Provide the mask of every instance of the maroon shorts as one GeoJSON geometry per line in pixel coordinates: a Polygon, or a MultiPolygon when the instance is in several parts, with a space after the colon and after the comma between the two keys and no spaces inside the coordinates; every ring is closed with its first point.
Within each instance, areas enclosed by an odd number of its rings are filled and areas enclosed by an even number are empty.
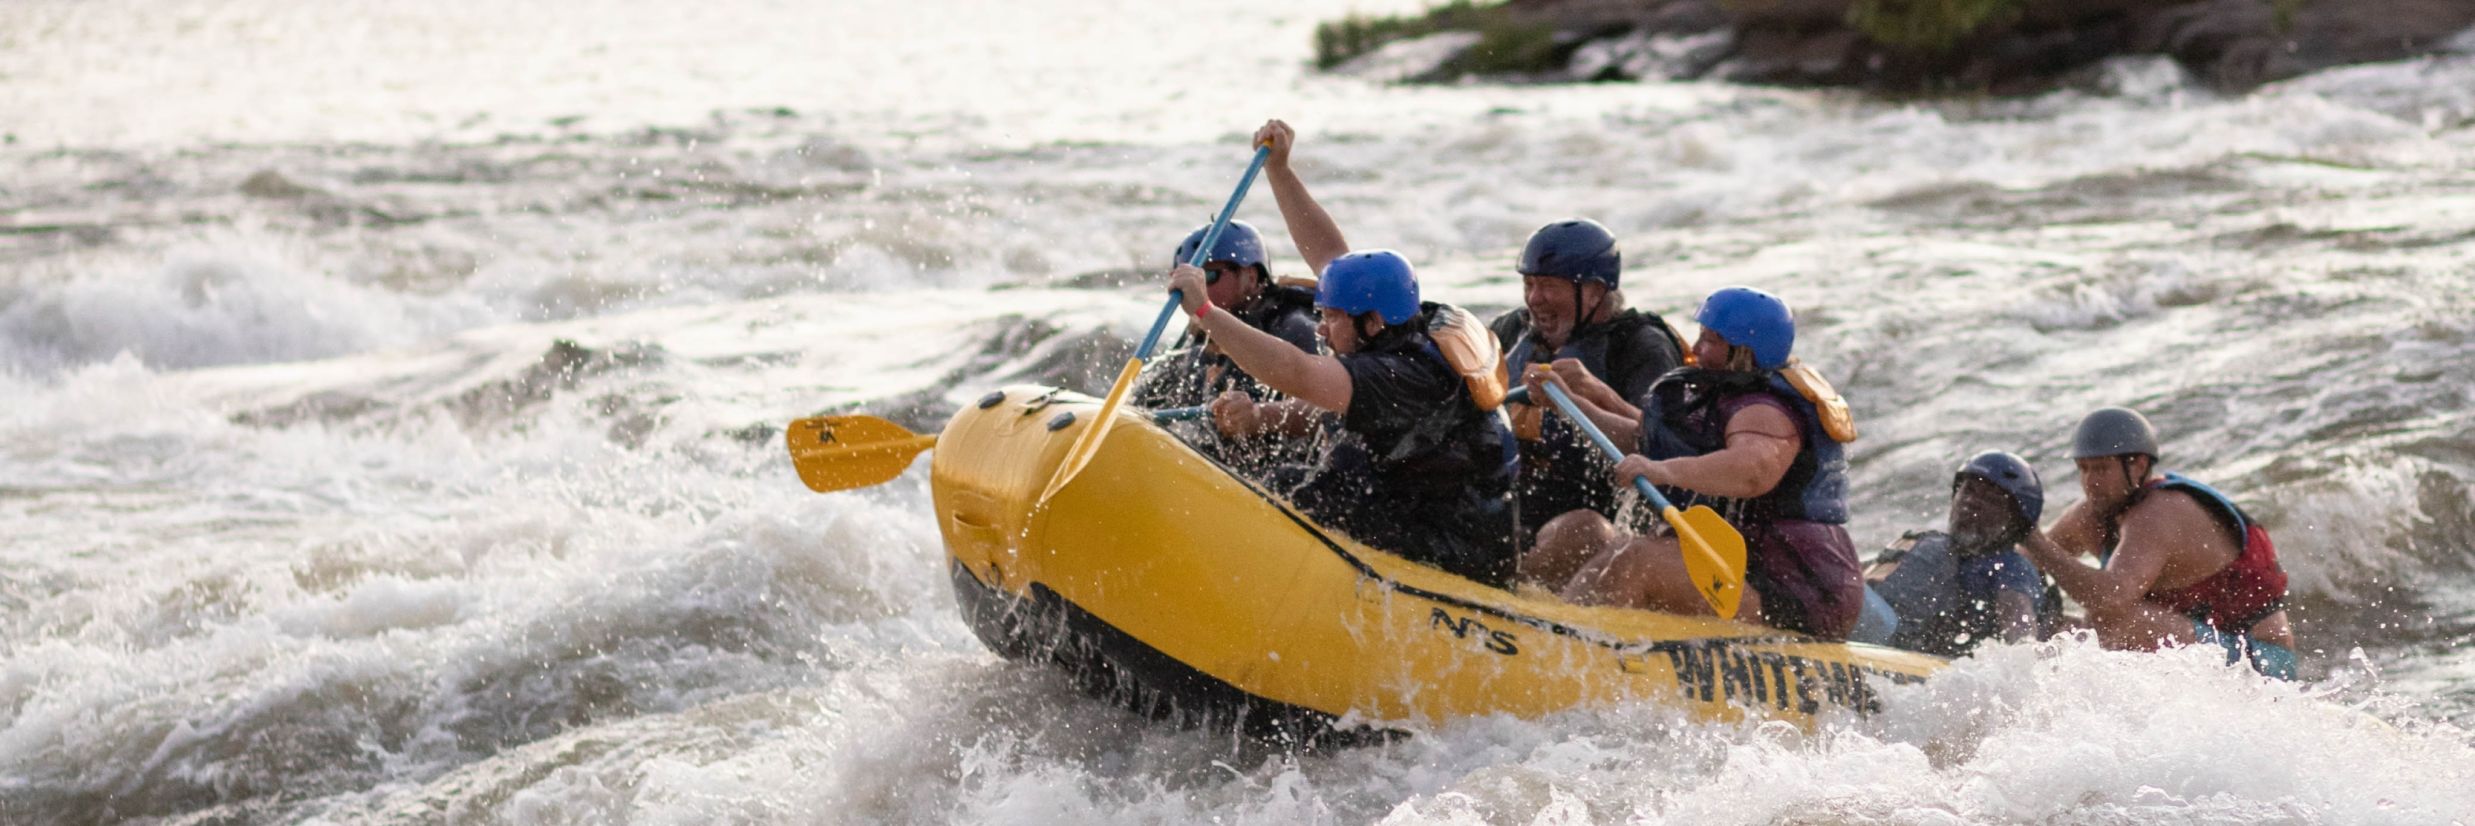
{"type": "Polygon", "coordinates": [[[1863,605],[1863,580],[1852,541],[1841,525],[1789,520],[1741,525],[1748,550],[1747,584],[1761,596],[1764,623],[1833,640],[1844,640],[1856,624],[1863,605]]]}

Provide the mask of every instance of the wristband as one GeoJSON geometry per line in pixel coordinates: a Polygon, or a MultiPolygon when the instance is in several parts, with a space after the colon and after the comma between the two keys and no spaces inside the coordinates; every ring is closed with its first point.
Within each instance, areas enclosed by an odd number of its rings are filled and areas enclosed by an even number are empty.
{"type": "Polygon", "coordinates": [[[1212,302],[1208,300],[1203,304],[1193,314],[1193,318],[1200,320],[1211,313],[1214,306],[1212,302]]]}

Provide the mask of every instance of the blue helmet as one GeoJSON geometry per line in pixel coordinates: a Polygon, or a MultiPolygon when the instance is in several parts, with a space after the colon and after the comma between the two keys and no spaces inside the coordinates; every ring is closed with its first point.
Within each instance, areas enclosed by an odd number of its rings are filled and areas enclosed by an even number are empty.
{"type": "MultiPolygon", "coordinates": [[[[1241,220],[1232,220],[1217,239],[1205,262],[1228,262],[1243,267],[1264,265],[1266,259],[1260,234],[1251,224],[1241,220]]],[[[1177,247],[1173,266],[1190,263],[1211,228],[1209,223],[1192,231],[1177,247]]]]}
{"type": "Polygon", "coordinates": [[[1621,252],[1616,238],[1602,225],[1587,219],[1569,219],[1544,226],[1532,234],[1520,256],[1516,269],[1521,275],[1556,277],[1577,281],[1597,281],[1612,289],[1620,285],[1621,252]]]}
{"type": "Polygon", "coordinates": [[[1969,478],[1980,478],[1992,483],[2010,496],[2022,518],[2030,525],[2035,525],[2041,515],[2044,498],[2042,483],[2037,471],[2019,456],[2003,451],[1986,451],[1973,456],[1958,469],[1953,480],[1954,491],[1969,478]]]}
{"type": "Polygon", "coordinates": [[[1715,332],[1731,344],[1752,349],[1758,366],[1764,369],[1777,369],[1786,365],[1793,347],[1796,330],[1790,309],[1784,301],[1769,293],[1749,287],[1728,287],[1711,294],[1702,305],[1696,320],[1704,328],[1715,332]]]}
{"type": "Polygon", "coordinates": [[[1416,316],[1420,308],[1420,294],[1413,269],[1405,258],[1393,250],[1379,249],[1345,254],[1331,261],[1321,274],[1315,301],[1316,306],[1341,310],[1353,317],[1370,312],[1377,313],[1386,324],[1402,324],[1416,316]]]}

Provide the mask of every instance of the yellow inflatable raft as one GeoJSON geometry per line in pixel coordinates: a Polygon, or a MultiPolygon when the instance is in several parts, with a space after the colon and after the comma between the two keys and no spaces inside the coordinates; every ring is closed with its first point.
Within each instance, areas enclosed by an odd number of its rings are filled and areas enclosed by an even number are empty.
{"type": "Polygon", "coordinates": [[[1828,642],[1747,623],[1623,609],[1584,607],[1489,587],[1367,547],[1320,526],[1132,411],[1123,412],[1088,467],[1042,509],[1033,504],[1067,449],[1098,410],[1096,399],[1042,387],[1017,386],[992,394],[955,416],[938,439],[932,464],[933,496],[962,610],[979,637],[1005,657],[1054,663],[1087,691],[1142,712],[1278,738],[1314,740],[1401,723],[1503,713],[1529,717],[1587,704],[1648,701],[1680,705],[1708,718],[1737,719],[1750,713],[1805,723],[1839,708],[1865,714],[1878,707],[1877,685],[1920,681],[1943,661],[1883,647],[1828,642]]]}

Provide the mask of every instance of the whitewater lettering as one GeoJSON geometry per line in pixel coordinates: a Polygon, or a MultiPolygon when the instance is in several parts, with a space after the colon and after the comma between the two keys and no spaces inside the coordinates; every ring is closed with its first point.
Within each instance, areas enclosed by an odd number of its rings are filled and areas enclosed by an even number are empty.
{"type": "Polygon", "coordinates": [[[1772,651],[1745,650],[1725,640],[1687,640],[1652,643],[1618,656],[1619,667],[1638,674],[1647,668],[1651,655],[1665,655],[1683,695],[1704,702],[1719,701],[1812,714],[1827,704],[1868,714],[1880,711],[1880,701],[1867,676],[1883,678],[1900,685],[1921,682],[1920,676],[1863,665],[1815,659],[1772,651]]]}
{"type": "Polygon", "coordinates": [[[1441,607],[1431,609],[1430,626],[1448,629],[1456,638],[1467,639],[1476,634],[1488,650],[1503,655],[1515,655],[1519,653],[1517,638],[1509,631],[1490,629],[1474,617],[1455,618],[1441,607]]]}

